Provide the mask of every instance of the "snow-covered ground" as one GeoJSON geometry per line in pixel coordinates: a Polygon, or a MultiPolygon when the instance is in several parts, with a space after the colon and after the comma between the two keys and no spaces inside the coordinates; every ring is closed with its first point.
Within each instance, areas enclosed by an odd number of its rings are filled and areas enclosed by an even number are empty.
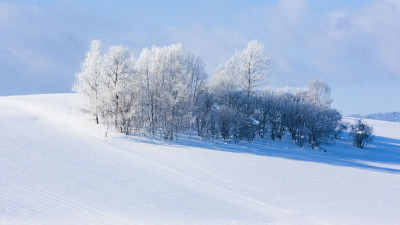
{"type": "Polygon", "coordinates": [[[14,225],[79,224],[208,224],[363,224],[400,224],[400,123],[365,120],[375,127],[376,141],[365,150],[355,149],[346,135],[342,141],[333,146],[326,146],[327,152],[313,151],[308,147],[302,149],[295,146],[288,140],[280,142],[265,141],[249,145],[243,144],[234,145],[210,141],[202,141],[194,136],[187,135],[174,142],[166,142],[156,139],[114,134],[104,137],[105,128],[97,125],[79,112],[77,95],[71,94],[0,97],[0,224],[14,225]]]}
{"type": "Polygon", "coordinates": [[[379,120],[395,122],[400,122],[400,112],[389,112],[385,113],[378,113],[363,115],[357,114],[351,115],[351,117],[362,118],[368,119],[379,120]]]}

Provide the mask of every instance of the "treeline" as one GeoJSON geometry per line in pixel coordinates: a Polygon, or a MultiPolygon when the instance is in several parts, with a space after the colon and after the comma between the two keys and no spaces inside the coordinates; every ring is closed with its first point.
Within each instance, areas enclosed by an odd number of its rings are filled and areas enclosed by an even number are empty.
{"type": "Polygon", "coordinates": [[[179,44],[160,47],[144,48],[136,60],[129,50],[121,46],[111,46],[106,54],[102,55],[100,51],[100,41],[94,40],[82,63],[81,70],[77,75],[73,90],[85,97],[84,110],[95,118],[97,123],[102,123],[125,134],[144,132],[149,135],[156,136],[166,139],[174,139],[179,132],[195,130],[201,138],[221,139],[228,142],[236,143],[242,140],[250,143],[256,138],[268,138],[279,141],[287,133],[299,147],[308,142],[314,148],[340,137],[341,131],[340,121],[342,117],[340,113],[331,107],[330,86],[317,79],[312,80],[308,88],[294,90],[265,90],[261,89],[269,75],[271,59],[266,53],[263,45],[255,40],[249,42],[246,48],[236,52],[232,57],[218,67],[212,79],[208,79],[202,60],[186,50],[179,44]]]}
{"type": "Polygon", "coordinates": [[[197,107],[194,114],[196,122],[197,131],[199,135],[204,138],[221,138],[226,141],[236,143],[242,140],[252,142],[255,137],[264,138],[269,138],[273,140],[281,140],[284,135],[288,134],[297,145],[301,147],[307,142],[314,148],[340,137],[342,130],[340,125],[341,115],[338,111],[330,107],[330,98],[325,94],[329,92],[329,86],[317,79],[310,82],[310,88],[297,90],[293,93],[288,90],[273,91],[269,90],[256,92],[250,96],[241,91],[225,91],[218,89],[218,85],[207,92],[200,93],[202,101],[197,107]]]}

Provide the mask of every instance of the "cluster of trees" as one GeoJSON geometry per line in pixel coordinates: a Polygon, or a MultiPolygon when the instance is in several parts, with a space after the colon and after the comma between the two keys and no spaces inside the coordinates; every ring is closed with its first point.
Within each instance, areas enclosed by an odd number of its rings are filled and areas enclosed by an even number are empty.
{"type": "Polygon", "coordinates": [[[121,46],[112,46],[104,56],[100,54],[100,41],[95,40],[91,42],[91,46],[82,64],[80,72],[76,74],[76,81],[72,89],[85,97],[84,111],[88,112],[96,118],[96,122],[106,124],[110,127],[114,127],[119,131],[126,134],[144,129],[150,134],[159,135],[166,139],[173,139],[177,132],[189,129],[192,123],[191,113],[197,99],[196,94],[206,86],[206,75],[203,62],[197,57],[183,49],[182,45],[178,44],[162,47],[144,48],[137,60],[133,57],[129,50],[121,46]]]}
{"type": "Polygon", "coordinates": [[[274,140],[281,140],[284,134],[288,133],[296,144],[301,147],[308,141],[313,149],[338,137],[339,123],[342,117],[340,113],[331,107],[330,86],[318,79],[311,80],[309,88],[294,91],[284,90],[273,91],[259,89],[265,82],[269,75],[269,68],[271,64],[271,59],[266,53],[263,45],[254,40],[248,43],[247,48],[236,52],[229,60],[218,67],[208,89],[199,95],[201,99],[200,103],[194,112],[198,134],[204,138],[221,138],[226,141],[235,143],[241,140],[252,142],[255,137],[264,138],[268,137],[274,140]]]}
{"type": "Polygon", "coordinates": [[[249,95],[247,91],[237,90],[224,90],[217,84],[207,92],[201,93],[203,100],[195,113],[196,123],[198,134],[204,138],[221,138],[226,141],[236,143],[241,140],[252,142],[256,137],[263,138],[269,138],[273,140],[281,140],[284,135],[288,133],[296,145],[302,147],[307,141],[313,149],[323,144],[330,142],[339,137],[341,131],[340,126],[341,114],[330,106],[331,99],[328,94],[330,89],[327,84],[317,79],[310,82],[310,87],[305,89],[299,89],[293,92],[288,90],[282,90],[274,91],[270,90],[256,91],[249,95]]]}
{"type": "Polygon", "coordinates": [[[264,45],[256,40],[250,41],[246,48],[235,52],[233,56],[218,67],[212,79],[208,81],[202,60],[186,50],[180,44],[142,49],[138,59],[134,58],[128,49],[121,46],[112,46],[104,56],[100,51],[100,41],[95,40],[87,53],[80,72],[76,74],[76,81],[72,89],[86,98],[84,110],[92,115],[98,123],[103,123],[125,134],[141,132],[167,139],[174,139],[179,132],[195,129],[202,138],[222,139],[228,142],[236,143],[242,140],[252,142],[256,137],[280,140],[287,133],[299,147],[308,142],[314,148],[340,137],[341,130],[340,126],[341,114],[331,107],[330,86],[318,79],[312,80],[308,88],[293,91],[287,90],[261,90],[270,73],[271,57],[265,53],[264,45]]]}

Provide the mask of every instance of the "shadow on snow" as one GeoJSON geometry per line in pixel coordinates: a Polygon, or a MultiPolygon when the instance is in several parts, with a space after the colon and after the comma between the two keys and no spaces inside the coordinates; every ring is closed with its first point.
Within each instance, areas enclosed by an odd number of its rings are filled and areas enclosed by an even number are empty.
{"type": "Polygon", "coordinates": [[[202,140],[192,133],[187,135],[182,135],[175,141],[165,141],[158,138],[148,137],[137,135],[122,136],[118,137],[128,141],[167,146],[173,146],[179,148],[195,147],[204,149],[243,154],[250,154],[269,157],[275,157],[294,160],[313,162],[347,167],[351,167],[389,173],[400,173],[400,140],[376,136],[373,143],[368,145],[366,149],[359,149],[352,146],[352,141],[346,134],[333,145],[324,146],[327,152],[319,150],[313,150],[307,145],[302,148],[297,147],[288,137],[281,141],[263,140],[258,139],[253,143],[247,144],[243,141],[237,144],[229,144],[219,140],[202,140]]]}

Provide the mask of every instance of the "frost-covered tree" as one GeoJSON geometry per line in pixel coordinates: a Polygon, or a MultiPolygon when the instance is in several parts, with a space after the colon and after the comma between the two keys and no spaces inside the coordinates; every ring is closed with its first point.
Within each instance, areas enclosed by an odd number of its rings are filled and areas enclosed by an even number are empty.
{"type": "Polygon", "coordinates": [[[337,133],[337,129],[339,125],[339,121],[340,121],[342,117],[340,113],[334,109],[327,108],[325,107],[321,107],[317,105],[309,105],[308,115],[306,125],[307,131],[308,141],[312,148],[314,149],[318,148],[321,144],[325,144],[330,142],[334,140],[337,133]]]}
{"type": "Polygon", "coordinates": [[[230,91],[237,90],[241,90],[249,97],[254,94],[254,90],[258,87],[264,84],[269,75],[268,69],[271,64],[271,57],[266,53],[264,45],[256,40],[253,40],[248,43],[246,48],[242,50],[237,50],[233,56],[224,63],[219,66],[216,71],[214,77],[214,81],[215,85],[222,87],[230,91]]]}
{"type": "Polygon", "coordinates": [[[238,91],[239,89],[239,81],[240,71],[241,69],[239,64],[238,61],[235,56],[232,56],[228,61],[218,66],[210,83],[212,88],[216,90],[227,92],[231,92],[238,91]]]}
{"type": "MultiPolygon", "coordinates": [[[[317,92],[318,88],[310,84],[310,88],[302,89],[297,89],[293,95],[289,93],[286,94],[285,107],[286,109],[282,110],[283,113],[282,118],[283,124],[288,130],[294,142],[301,148],[307,141],[310,145],[314,149],[323,144],[326,144],[334,140],[336,136],[340,121],[342,116],[338,111],[330,107],[330,96],[324,92],[317,92]]],[[[326,83],[323,87],[329,87],[326,83]]]]}
{"type": "Polygon", "coordinates": [[[216,106],[216,99],[214,95],[206,89],[200,91],[196,97],[196,104],[194,105],[193,114],[195,118],[195,124],[197,131],[198,135],[204,139],[211,138],[213,139],[218,138],[218,109],[216,106]]]}
{"type": "Polygon", "coordinates": [[[369,125],[362,121],[362,119],[358,119],[355,123],[350,125],[350,130],[349,134],[353,139],[353,144],[355,147],[363,149],[365,146],[373,141],[373,127],[369,125]]]}
{"type": "Polygon", "coordinates": [[[200,91],[204,89],[207,76],[205,72],[204,65],[200,59],[189,52],[184,50],[181,44],[174,44],[169,46],[159,47],[154,47],[151,49],[144,49],[139,58],[136,66],[140,79],[142,93],[141,98],[146,123],[148,127],[148,131],[154,135],[156,131],[159,131],[161,136],[166,139],[174,139],[176,132],[188,129],[191,127],[194,106],[197,102],[197,96],[200,91]]]}
{"type": "Polygon", "coordinates": [[[329,85],[322,81],[317,78],[310,81],[308,89],[304,90],[303,95],[306,99],[306,106],[308,111],[307,118],[305,123],[307,131],[308,141],[312,148],[314,149],[323,144],[330,142],[337,137],[338,131],[340,128],[340,121],[342,117],[340,113],[335,109],[331,108],[332,99],[330,93],[331,89],[329,85]]]}
{"type": "Polygon", "coordinates": [[[268,131],[270,126],[269,121],[271,117],[271,111],[274,107],[274,104],[273,99],[274,101],[273,91],[266,90],[262,92],[261,91],[260,96],[258,96],[255,101],[256,103],[254,117],[258,122],[258,136],[263,139],[267,137],[268,135],[268,131]]]}
{"type": "Polygon", "coordinates": [[[304,143],[306,142],[307,138],[306,134],[307,134],[306,122],[308,114],[306,100],[307,91],[303,89],[298,89],[294,94],[290,93],[287,93],[282,96],[282,100],[287,103],[285,107],[285,112],[284,110],[285,115],[283,117],[283,124],[287,129],[291,135],[291,137],[295,144],[303,148],[304,143]]]}
{"type": "Polygon", "coordinates": [[[86,56],[84,60],[81,65],[81,71],[75,75],[76,79],[72,89],[75,92],[79,93],[84,99],[85,103],[83,106],[83,110],[91,115],[95,117],[96,123],[99,124],[99,118],[101,111],[101,95],[100,91],[102,83],[101,84],[102,64],[102,57],[100,51],[101,44],[99,40],[92,40],[90,50],[86,54],[86,56]]]}
{"type": "Polygon", "coordinates": [[[135,68],[137,72],[139,77],[138,81],[140,88],[139,96],[140,100],[140,110],[141,118],[148,132],[154,136],[155,135],[157,119],[156,111],[157,107],[156,100],[155,73],[156,74],[154,62],[154,51],[144,47],[136,63],[135,68]]]}
{"type": "Polygon", "coordinates": [[[242,140],[252,142],[256,135],[262,138],[269,137],[273,140],[281,140],[284,134],[289,133],[296,144],[301,147],[308,141],[313,149],[338,137],[344,128],[340,124],[341,115],[331,106],[330,89],[329,85],[317,79],[310,82],[309,88],[292,91],[287,89],[275,91],[260,91],[259,87],[263,84],[268,76],[268,68],[272,60],[265,52],[263,45],[255,40],[249,42],[246,48],[236,52],[229,60],[218,67],[212,81],[208,82],[202,60],[184,49],[180,43],[161,47],[144,48],[136,62],[128,49],[121,46],[112,46],[104,57],[100,55],[100,41],[93,41],[76,79],[73,89],[84,96],[87,101],[85,110],[96,117],[97,123],[101,122],[113,127],[125,134],[144,131],[153,136],[158,135],[165,139],[176,139],[179,132],[195,128],[201,138],[221,138],[225,141],[237,143],[242,140]]]}
{"type": "Polygon", "coordinates": [[[134,114],[135,107],[134,106],[137,99],[137,89],[135,86],[136,79],[134,67],[134,59],[129,50],[121,46],[112,46],[104,57],[103,66],[103,74],[102,79],[104,87],[102,91],[103,96],[103,105],[102,103],[103,116],[108,119],[109,122],[112,121],[119,131],[128,134],[130,131],[134,114]]]}
{"type": "MultiPolygon", "coordinates": [[[[268,68],[271,62],[271,58],[266,54],[264,45],[255,40],[251,40],[245,49],[235,51],[234,55],[216,69],[213,79],[211,82],[213,91],[217,97],[219,107],[231,110],[231,113],[235,112],[235,116],[240,115],[240,120],[236,119],[229,124],[235,124],[239,133],[234,135],[230,135],[230,137],[234,137],[235,141],[239,140],[243,138],[248,142],[251,142],[254,138],[258,130],[259,122],[254,118],[257,116],[255,113],[257,102],[255,94],[258,87],[264,84],[269,74],[268,68]],[[240,96],[240,105],[234,106],[230,103],[235,102],[238,96],[240,96]]],[[[226,120],[224,119],[224,124],[226,124],[226,120]]]]}
{"type": "Polygon", "coordinates": [[[339,121],[338,126],[336,129],[335,137],[336,139],[340,139],[343,133],[348,130],[348,129],[350,125],[348,122],[343,121],[339,121]]]}
{"type": "Polygon", "coordinates": [[[271,63],[271,58],[266,54],[264,45],[256,40],[252,40],[247,44],[247,48],[241,51],[236,52],[234,57],[239,61],[240,71],[239,75],[240,79],[239,86],[246,94],[249,98],[254,92],[255,88],[259,87],[260,85],[264,84],[269,75],[268,69],[271,63]]]}
{"type": "Polygon", "coordinates": [[[308,99],[311,103],[325,107],[329,107],[331,105],[332,101],[331,94],[330,96],[331,89],[329,85],[321,80],[317,78],[314,79],[309,82],[308,97],[308,99]]]}

